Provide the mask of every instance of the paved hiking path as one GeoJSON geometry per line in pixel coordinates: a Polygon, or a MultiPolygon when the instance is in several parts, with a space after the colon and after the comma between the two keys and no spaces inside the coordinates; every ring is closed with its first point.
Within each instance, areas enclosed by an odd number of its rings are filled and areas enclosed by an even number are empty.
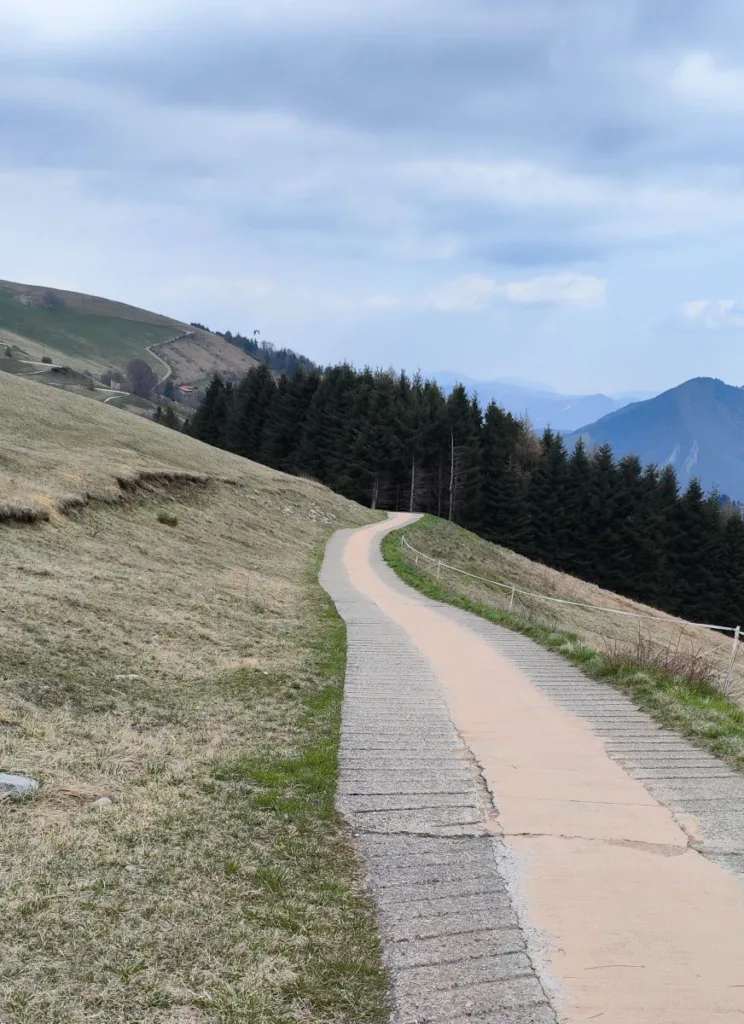
{"type": "Polygon", "coordinates": [[[377,904],[393,986],[395,1024],[540,1024],[593,1021],[603,1024],[718,1024],[744,1018],[744,778],[641,713],[619,692],[590,680],[560,658],[519,635],[423,597],[404,585],[383,562],[378,546],[384,533],[412,519],[402,515],[361,530],[340,532],[330,542],[320,578],[348,625],[348,662],[340,759],[339,805],[354,829],[377,904]]]}

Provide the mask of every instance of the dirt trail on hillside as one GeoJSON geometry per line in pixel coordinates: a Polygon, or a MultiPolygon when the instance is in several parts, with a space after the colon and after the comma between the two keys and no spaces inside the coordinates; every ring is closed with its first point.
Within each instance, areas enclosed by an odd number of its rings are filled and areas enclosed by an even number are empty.
{"type": "MultiPolygon", "coordinates": [[[[404,516],[357,531],[347,536],[341,557],[350,585],[404,633],[430,665],[445,696],[453,724],[481,768],[497,810],[484,825],[504,842],[511,888],[523,928],[531,937],[531,955],[561,1021],[613,1024],[716,1024],[744,1019],[744,895],[734,875],[695,849],[696,822],[674,814],[608,753],[606,741],[580,715],[568,713],[507,658],[462,614],[421,597],[395,580],[379,561],[380,536],[410,518],[404,516]]],[[[660,743],[678,743],[677,737],[659,730],[660,743]]]]}

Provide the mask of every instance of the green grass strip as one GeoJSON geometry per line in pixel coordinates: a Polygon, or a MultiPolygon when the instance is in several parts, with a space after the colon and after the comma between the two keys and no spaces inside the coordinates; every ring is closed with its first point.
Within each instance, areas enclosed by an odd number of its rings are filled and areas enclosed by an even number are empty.
{"type": "Polygon", "coordinates": [[[318,686],[303,695],[299,725],[303,738],[298,755],[280,758],[268,747],[258,756],[238,758],[215,764],[214,779],[247,787],[246,799],[252,813],[259,812],[268,839],[266,855],[252,877],[261,894],[251,912],[263,931],[272,927],[297,936],[294,977],[284,985],[283,1004],[296,1010],[260,1017],[272,1024],[294,1024],[299,1020],[331,1022],[347,1020],[367,1024],[382,1024],[389,1020],[388,977],[382,965],[382,950],[375,911],[367,892],[356,882],[362,872],[352,842],[335,807],[342,706],[347,651],[346,628],[329,597],[321,589],[313,573],[314,655],[311,673],[318,686]]]}

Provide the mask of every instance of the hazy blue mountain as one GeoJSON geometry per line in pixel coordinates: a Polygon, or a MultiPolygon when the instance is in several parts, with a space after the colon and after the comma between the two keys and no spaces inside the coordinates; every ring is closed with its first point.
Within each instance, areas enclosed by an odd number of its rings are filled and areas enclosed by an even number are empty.
{"type": "Polygon", "coordinates": [[[447,393],[458,383],[462,383],[470,393],[476,392],[484,407],[491,399],[515,415],[526,416],[538,431],[549,425],[557,430],[572,431],[584,424],[622,407],[626,402],[603,394],[587,395],[563,395],[548,386],[513,378],[479,381],[456,373],[444,372],[433,375],[447,393]]]}
{"type": "Polygon", "coordinates": [[[610,443],[617,458],[633,452],[645,463],[673,464],[683,487],[694,477],[698,477],[706,490],[716,489],[738,500],[744,499],[744,390],[713,378],[694,378],[649,400],[629,405],[579,429],[565,439],[569,445],[581,436],[590,444],[610,443]]]}

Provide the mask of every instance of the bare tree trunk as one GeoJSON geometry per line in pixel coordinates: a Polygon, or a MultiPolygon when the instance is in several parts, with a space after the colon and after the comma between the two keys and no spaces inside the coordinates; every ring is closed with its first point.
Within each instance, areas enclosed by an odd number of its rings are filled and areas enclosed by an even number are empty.
{"type": "Polygon", "coordinates": [[[450,469],[449,492],[449,499],[448,520],[451,522],[453,518],[453,503],[454,481],[454,434],[452,429],[451,431],[451,462],[450,469]]]}
{"type": "Polygon", "coordinates": [[[411,480],[409,510],[412,514],[414,510],[415,481],[416,462],[414,454],[412,459],[411,480]]]}
{"type": "Polygon", "coordinates": [[[437,516],[441,518],[441,512],[442,476],[442,459],[440,453],[438,467],[438,478],[437,501],[437,516]]]}
{"type": "Polygon", "coordinates": [[[377,506],[379,491],[379,477],[375,475],[373,490],[372,501],[371,506],[372,510],[376,510],[377,506]]]}

